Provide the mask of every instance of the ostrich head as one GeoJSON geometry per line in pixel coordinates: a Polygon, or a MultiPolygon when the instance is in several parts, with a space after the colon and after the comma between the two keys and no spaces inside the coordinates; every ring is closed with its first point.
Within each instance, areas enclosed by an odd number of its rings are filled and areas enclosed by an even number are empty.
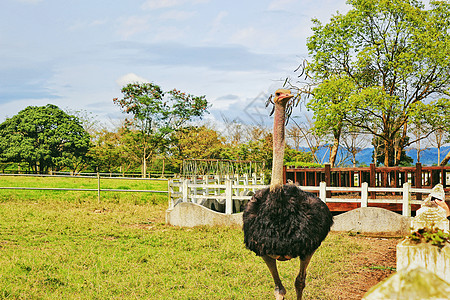
{"type": "Polygon", "coordinates": [[[278,104],[286,106],[286,105],[291,98],[293,98],[293,95],[292,95],[290,90],[286,89],[278,89],[275,93],[274,103],[277,104],[278,102],[278,104]]]}
{"type": "Polygon", "coordinates": [[[274,190],[275,188],[283,185],[283,164],[285,145],[285,132],[286,112],[286,108],[288,104],[290,99],[294,97],[288,89],[278,89],[275,93],[275,97],[273,101],[275,108],[274,115],[273,138],[273,155],[272,174],[271,181],[270,190],[274,190]]]}

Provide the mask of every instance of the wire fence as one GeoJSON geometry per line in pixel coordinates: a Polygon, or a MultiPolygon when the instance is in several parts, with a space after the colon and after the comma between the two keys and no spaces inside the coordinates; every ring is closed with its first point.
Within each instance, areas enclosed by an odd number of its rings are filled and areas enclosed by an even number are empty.
{"type": "MultiPolygon", "coordinates": [[[[159,178],[147,178],[125,177],[121,177],[101,176],[101,173],[83,173],[83,175],[60,175],[38,174],[0,174],[0,179],[2,176],[6,176],[10,177],[12,176],[23,177],[46,177],[81,178],[97,179],[97,188],[69,188],[47,187],[0,187],[0,190],[36,190],[51,191],[49,190],[58,191],[78,191],[97,192],[98,203],[101,201],[101,192],[125,192],[148,193],[163,193],[167,195],[168,191],[154,190],[123,189],[101,189],[101,180],[104,179],[127,180],[133,180],[156,181],[167,181],[167,179],[159,178]],[[91,176],[88,174],[94,174],[97,176],[91,176]]],[[[110,173],[103,173],[103,175],[108,174],[110,173]]]]}
{"type": "MultiPolygon", "coordinates": [[[[148,173],[144,175],[140,172],[98,172],[101,177],[115,177],[138,178],[163,178],[161,179],[168,178],[172,178],[180,175],[176,173],[148,173]]],[[[49,174],[36,174],[30,170],[14,169],[4,169],[0,171],[0,175],[37,175],[35,176],[44,175],[50,175],[48,176],[57,175],[61,175],[82,176],[96,176],[97,172],[79,172],[57,171],[49,171],[49,174]]]]}

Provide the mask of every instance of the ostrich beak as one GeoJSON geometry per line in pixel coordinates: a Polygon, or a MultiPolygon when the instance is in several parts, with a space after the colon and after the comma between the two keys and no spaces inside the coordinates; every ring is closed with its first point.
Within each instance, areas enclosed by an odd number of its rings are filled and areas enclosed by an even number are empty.
{"type": "Polygon", "coordinates": [[[277,103],[284,104],[290,99],[294,97],[290,91],[291,90],[286,90],[282,89],[284,90],[277,90],[275,94],[275,97],[274,102],[277,103]]]}

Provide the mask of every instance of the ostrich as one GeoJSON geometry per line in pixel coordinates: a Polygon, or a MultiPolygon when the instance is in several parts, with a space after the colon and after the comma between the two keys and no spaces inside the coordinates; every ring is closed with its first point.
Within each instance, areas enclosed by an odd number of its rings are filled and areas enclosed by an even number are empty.
{"type": "Polygon", "coordinates": [[[313,194],[301,190],[296,186],[292,184],[283,185],[283,164],[285,144],[285,132],[286,108],[291,109],[293,96],[289,90],[280,89],[275,92],[274,102],[275,108],[273,132],[273,162],[271,183],[269,188],[258,190],[245,207],[243,219],[244,242],[247,248],[262,257],[269,269],[275,284],[275,296],[277,300],[284,299],[286,291],[279,277],[277,266],[277,260],[282,261],[289,260],[296,257],[300,257],[300,271],[295,280],[295,287],[297,299],[301,299],[303,290],[305,286],[306,270],[312,256],[327,235],[333,222],[332,216],[326,204],[313,194]]]}

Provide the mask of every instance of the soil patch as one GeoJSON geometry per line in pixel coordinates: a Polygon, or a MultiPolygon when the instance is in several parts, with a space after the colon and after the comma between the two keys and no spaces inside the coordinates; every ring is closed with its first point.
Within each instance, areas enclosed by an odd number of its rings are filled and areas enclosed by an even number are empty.
{"type": "Polygon", "coordinates": [[[396,245],[402,240],[399,238],[392,238],[370,237],[354,236],[355,242],[363,246],[365,250],[355,254],[351,264],[348,267],[347,277],[342,279],[342,284],[339,289],[335,291],[336,299],[361,299],[368,290],[379,282],[388,277],[396,271],[396,245]]]}

